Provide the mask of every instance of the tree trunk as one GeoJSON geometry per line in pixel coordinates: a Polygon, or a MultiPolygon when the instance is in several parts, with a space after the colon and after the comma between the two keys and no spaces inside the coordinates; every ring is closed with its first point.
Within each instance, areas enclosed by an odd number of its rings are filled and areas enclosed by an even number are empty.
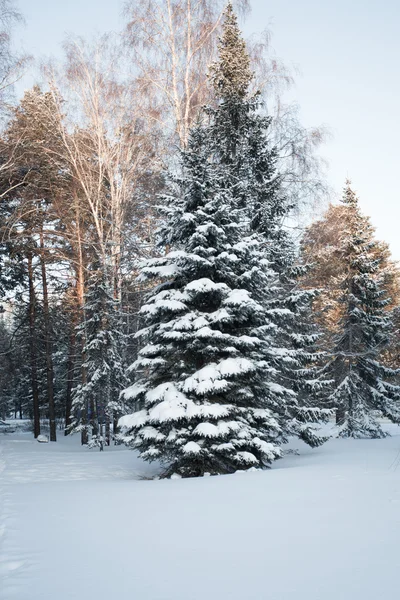
{"type": "Polygon", "coordinates": [[[50,441],[56,441],[56,422],[55,415],[54,392],[54,373],[52,355],[52,334],[50,320],[48,293],[47,277],[44,253],[44,248],[43,231],[40,232],[40,256],[42,277],[43,295],[43,309],[44,319],[45,341],[46,363],[47,394],[49,413],[50,441]]]}
{"type": "Polygon", "coordinates": [[[65,427],[64,434],[66,437],[69,433],[69,427],[72,421],[71,415],[72,403],[72,391],[74,383],[75,361],[76,335],[75,326],[76,328],[75,317],[72,320],[72,329],[70,334],[69,343],[69,351],[67,367],[67,382],[66,397],[65,420],[65,427]]]}
{"type": "MultiPolygon", "coordinates": [[[[84,259],[82,246],[81,227],[80,228],[81,219],[78,199],[75,195],[75,212],[77,227],[77,250],[76,289],[79,309],[80,321],[84,326],[85,322],[84,303],[85,301],[85,282],[84,259]]],[[[88,405],[82,407],[80,416],[81,434],[81,444],[85,446],[88,442],[88,405]]],[[[86,342],[86,331],[84,330],[81,339],[81,382],[82,386],[85,386],[87,382],[87,375],[85,365],[86,358],[84,350],[86,342]]]]}
{"type": "Polygon", "coordinates": [[[88,420],[91,427],[91,432],[93,436],[94,436],[98,435],[99,431],[98,412],[97,406],[93,398],[91,398],[89,402],[89,407],[90,413],[89,418],[88,420]]]}
{"type": "MultiPolygon", "coordinates": [[[[354,311],[356,307],[354,302],[352,299],[355,295],[353,288],[353,276],[350,266],[349,269],[349,294],[348,309],[350,317],[349,326],[349,334],[348,338],[349,342],[348,352],[349,350],[348,365],[348,373],[349,379],[351,376],[353,356],[353,317],[354,311]]],[[[348,428],[351,433],[354,427],[354,409],[353,398],[351,393],[348,398],[348,405],[347,409],[348,421],[348,428]]]]}
{"type": "Polygon", "coordinates": [[[40,420],[39,397],[37,374],[37,354],[35,328],[36,312],[36,297],[34,288],[33,267],[33,256],[31,251],[27,254],[28,266],[29,294],[29,324],[30,338],[29,342],[30,346],[30,359],[31,383],[33,402],[34,437],[37,438],[40,434],[40,420]]]}
{"type": "Polygon", "coordinates": [[[346,412],[344,407],[338,407],[336,410],[336,424],[339,426],[343,424],[345,420],[345,416],[346,412]]]}
{"type": "Polygon", "coordinates": [[[108,414],[106,415],[105,428],[105,444],[108,446],[110,446],[111,435],[110,428],[110,418],[108,414]]]}
{"type": "Polygon", "coordinates": [[[117,443],[117,439],[116,437],[118,430],[118,419],[117,417],[113,417],[113,433],[114,445],[118,444],[117,443]]]}
{"type": "MultiPolygon", "coordinates": [[[[88,414],[87,408],[85,405],[82,409],[80,418],[81,426],[82,426],[81,433],[81,444],[85,446],[88,442],[88,422],[87,424],[88,419],[87,412],[88,414]]],[[[86,381],[84,378],[85,371],[83,369],[82,372],[82,384],[85,385],[86,381]]]]}

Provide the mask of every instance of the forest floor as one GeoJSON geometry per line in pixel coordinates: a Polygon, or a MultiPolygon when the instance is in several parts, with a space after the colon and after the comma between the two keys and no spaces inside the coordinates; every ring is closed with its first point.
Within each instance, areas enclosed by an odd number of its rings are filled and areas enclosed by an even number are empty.
{"type": "Polygon", "coordinates": [[[400,553],[400,429],[391,426],[392,437],[381,440],[331,440],[319,449],[311,450],[297,442],[298,455],[290,454],[275,463],[271,470],[187,480],[145,480],[156,473],[157,467],[142,463],[130,450],[119,447],[100,452],[81,448],[77,437],[62,438],[55,444],[39,444],[27,433],[3,434],[0,438],[0,600],[103,600],[122,598],[133,600],[369,600],[398,598],[400,553]]]}

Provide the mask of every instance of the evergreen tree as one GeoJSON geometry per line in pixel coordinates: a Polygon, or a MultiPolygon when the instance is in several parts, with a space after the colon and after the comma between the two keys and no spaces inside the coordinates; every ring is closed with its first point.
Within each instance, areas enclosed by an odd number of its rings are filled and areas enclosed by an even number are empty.
{"type": "Polygon", "coordinates": [[[296,436],[312,447],[317,447],[328,439],[319,432],[319,424],[328,420],[332,413],[327,401],[331,383],[324,367],[325,353],[320,350],[321,333],[313,318],[313,306],[320,293],[314,289],[303,290],[299,282],[307,270],[306,266],[300,265],[295,254],[292,240],[287,240],[290,244],[286,256],[286,269],[282,263],[278,267],[280,288],[273,302],[272,318],[276,327],[276,338],[285,356],[279,366],[282,378],[286,385],[295,392],[291,402],[283,410],[282,420],[286,434],[285,442],[289,436],[296,436]]]}
{"type": "Polygon", "coordinates": [[[319,333],[310,321],[311,305],[318,295],[314,289],[303,290],[299,281],[307,269],[299,265],[293,241],[282,223],[294,207],[291,200],[284,193],[280,176],[276,171],[277,151],[268,144],[268,135],[271,118],[262,114],[263,105],[258,94],[246,99],[246,91],[252,79],[251,64],[230,2],[225,13],[224,35],[220,45],[220,61],[210,69],[216,95],[220,100],[219,108],[212,113],[215,124],[210,135],[215,141],[214,150],[218,153],[228,175],[225,185],[236,185],[235,193],[239,200],[251,229],[261,235],[264,240],[265,254],[277,277],[268,301],[270,318],[275,327],[275,343],[281,348],[278,361],[269,353],[268,359],[275,363],[284,384],[295,392],[282,412],[282,429],[286,432],[285,441],[289,435],[296,435],[313,446],[321,444],[326,438],[319,436],[310,424],[326,420],[329,415],[329,410],[319,410],[317,404],[326,399],[328,383],[322,373],[321,356],[316,350],[319,333]]]}
{"type": "Polygon", "coordinates": [[[218,50],[219,59],[211,68],[211,77],[213,85],[217,98],[226,102],[232,100],[232,105],[239,100],[246,98],[253,75],[250,65],[250,58],[239,28],[237,18],[233,10],[232,3],[229,1],[224,14],[223,35],[220,41],[218,50]]]}
{"type": "Polygon", "coordinates": [[[382,414],[395,423],[400,423],[400,386],[391,381],[398,372],[383,365],[380,359],[384,350],[388,347],[393,329],[391,314],[387,307],[390,301],[383,286],[383,273],[380,269],[382,258],[376,250],[377,243],[372,236],[373,230],[368,219],[361,214],[356,196],[347,180],[342,201],[345,211],[345,218],[343,222],[344,233],[342,247],[343,255],[347,265],[347,273],[341,287],[340,301],[343,307],[343,315],[336,334],[332,361],[329,365],[335,380],[335,387],[331,397],[333,404],[339,408],[341,427],[340,435],[344,437],[383,437],[385,434],[376,418],[376,414],[382,414]]]}
{"type": "Polygon", "coordinates": [[[74,390],[73,409],[75,416],[73,427],[76,431],[87,430],[89,438],[89,446],[98,446],[103,449],[104,444],[109,445],[110,441],[111,423],[115,423],[120,416],[125,412],[124,404],[120,396],[121,391],[125,388],[128,382],[122,358],[123,340],[119,315],[118,305],[113,296],[113,290],[102,270],[95,267],[89,281],[86,299],[84,321],[79,327],[79,333],[84,341],[83,351],[86,380],[74,390]]]}
{"type": "MultiPolygon", "coordinates": [[[[6,352],[3,356],[3,360],[8,367],[4,377],[7,383],[5,398],[9,407],[8,413],[31,419],[34,427],[33,394],[31,382],[30,348],[29,305],[18,293],[9,306],[11,310],[9,318],[4,321],[5,328],[3,340],[6,352]]],[[[38,415],[38,419],[44,420],[48,416],[47,404],[44,400],[46,393],[46,373],[44,339],[40,333],[34,340],[37,356],[38,415]]],[[[38,300],[36,307],[38,332],[43,330],[43,314],[41,304],[38,300]]]]}
{"type": "Polygon", "coordinates": [[[219,62],[212,67],[211,74],[218,102],[217,108],[207,108],[204,119],[192,130],[187,148],[181,155],[182,176],[173,178],[170,195],[165,198],[165,226],[161,229],[160,244],[169,249],[165,256],[146,262],[142,269],[142,278],[159,282],[141,310],[145,326],[138,335],[146,342],[133,366],[137,381],[125,391],[125,397],[136,401],[136,412],[121,419],[125,442],[139,449],[146,460],[158,459],[168,464],[165,475],[197,476],[206,473],[224,473],[266,465],[282,454],[279,445],[295,432],[314,446],[322,441],[313,431],[292,383],[304,372],[305,352],[297,335],[297,349],[293,346],[289,330],[299,306],[308,295],[302,291],[302,301],[288,285],[285,276],[292,247],[282,228],[282,220],[291,208],[280,192],[280,180],[275,171],[276,152],[268,146],[267,135],[270,119],[262,115],[260,97],[248,97],[248,87],[252,77],[249,59],[230,3],[226,10],[219,62]],[[289,364],[296,373],[288,377],[289,364]]]}
{"type": "MultiPolygon", "coordinates": [[[[348,273],[346,250],[348,234],[346,223],[351,213],[345,203],[341,202],[329,206],[323,217],[315,221],[307,228],[301,242],[301,259],[308,267],[301,279],[301,286],[307,289],[316,287],[320,292],[314,306],[314,316],[323,333],[321,344],[324,349],[331,349],[334,335],[338,332],[344,313],[345,306],[341,300],[343,285],[348,273]]],[[[365,217],[365,233],[368,233],[368,243],[374,241],[370,251],[379,265],[378,272],[382,287],[390,300],[387,309],[393,309],[398,306],[400,295],[400,272],[397,264],[392,258],[388,244],[375,238],[374,229],[368,225],[365,217]]],[[[391,345],[390,351],[395,359],[396,349],[391,345]]]]}
{"type": "Polygon", "coordinates": [[[11,346],[11,337],[9,329],[6,325],[4,318],[0,317],[0,419],[5,420],[7,419],[15,408],[13,401],[13,387],[16,383],[15,379],[14,366],[12,361],[11,346]]]}

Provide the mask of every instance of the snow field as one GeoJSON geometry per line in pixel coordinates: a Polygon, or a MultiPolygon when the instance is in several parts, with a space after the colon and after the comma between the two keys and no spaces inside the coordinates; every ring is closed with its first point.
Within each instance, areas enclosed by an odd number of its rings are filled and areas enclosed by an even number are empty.
{"type": "Polygon", "coordinates": [[[121,447],[103,452],[81,450],[77,438],[62,439],[56,444],[37,444],[27,435],[3,436],[0,440],[0,490],[1,497],[0,536],[0,600],[102,600],[124,597],[141,600],[369,600],[397,598],[400,526],[400,440],[398,428],[391,427],[392,437],[381,440],[332,440],[314,451],[296,442],[300,455],[290,454],[275,463],[270,471],[243,472],[228,476],[151,481],[142,480],[155,474],[158,467],[142,463],[133,452],[121,447]]]}

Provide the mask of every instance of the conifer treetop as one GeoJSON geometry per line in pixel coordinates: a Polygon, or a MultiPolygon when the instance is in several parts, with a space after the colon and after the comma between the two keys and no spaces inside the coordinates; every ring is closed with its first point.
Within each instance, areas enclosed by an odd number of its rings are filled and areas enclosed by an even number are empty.
{"type": "Polygon", "coordinates": [[[250,67],[250,57],[247,51],[245,42],[239,27],[237,17],[233,9],[231,2],[229,2],[224,12],[223,31],[219,44],[219,60],[211,66],[211,79],[216,94],[218,98],[224,99],[232,97],[243,98],[247,95],[249,86],[253,77],[253,73],[250,67]]]}
{"type": "Polygon", "coordinates": [[[358,199],[356,194],[352,188],[351,185],[351,181],[350,179],[346,179],[345,186],[343,192],[342,201],[345,205],[352,206],[357,206],[358,204],[358,199]]]}

